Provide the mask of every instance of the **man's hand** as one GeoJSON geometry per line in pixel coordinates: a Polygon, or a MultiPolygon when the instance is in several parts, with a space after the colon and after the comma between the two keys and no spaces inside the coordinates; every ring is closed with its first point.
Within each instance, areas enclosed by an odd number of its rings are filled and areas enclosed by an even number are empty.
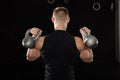
{"type": "Polygon", "coordinates": [[[82,36],[84,42],[85,40],[85,36],[82,32],[82,29],[83,29],[87,32],[88,36],[91,32],[91,30],[86,27],[84,27],[79,30],[81,31],[80,32],[82,36]]]}
{"type": "Polygon", "coordinates": [[[30,32],[34,35],[32,36],[36,36],[38,32],[38,31],[42,32],[42,30],[38,28],[34,27],[32,28],[31,28],[30,32]]]}

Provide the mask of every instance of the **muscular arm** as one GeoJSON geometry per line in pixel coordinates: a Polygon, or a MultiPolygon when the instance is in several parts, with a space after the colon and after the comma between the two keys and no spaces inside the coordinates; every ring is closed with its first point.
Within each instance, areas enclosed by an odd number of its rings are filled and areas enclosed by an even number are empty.
{"type": "Polygon", "coordinates": [[[80,57],[83,62],[89,63],[93,61],[93,53],[92,49],[88,48],[86,48],[84,43],[83,42],[81,38],[77,37],[75,37],[75,40],[77,48],[80,53],[80,57]]]}
{"type": "Polygon", "coordinates": [[[27,60],[29,61],[33,61],[37,60],[40,56],[40,51],[43,45],[44,40],[44,36],[42,37],[41,37],[37,40],[35,44],[35,48],[32,49],[28,48],[26,55],[27,60]]]}

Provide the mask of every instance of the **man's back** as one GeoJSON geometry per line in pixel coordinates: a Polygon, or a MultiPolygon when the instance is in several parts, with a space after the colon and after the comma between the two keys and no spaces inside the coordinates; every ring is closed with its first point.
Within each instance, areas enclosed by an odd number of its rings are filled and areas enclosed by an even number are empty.
{"type": "Polygon", "coordinates": [[[76,58],[77,52],[78,54],[77,48],[75,44],[75,42],[74,37],[69,34],[65,31],[59,30],[57,30],[47,36],[46,37],[44,41],[44,43],[41,51],[42,53],[43,58],[45,61],[45,80],[74,80],[74,70],[73,72],[74,65],[73,67],[74,63],[74,62],[76,58]]]}
{"type": "MultiPolygon", "coordinates": [[[[79,56],[81,60],[87,63],[89,63],[93,61],[93,54],[92,49],[89,48],[85,46],[84,42],[83,42],[85,39],[85,37],[81,31],[83,29],[89,34],[90,34],[90,30],[86,27],[81,28],[80,31],[80,32],[82,35],[83,40],[82,39],[78,37],[74,37],[69,34],[66,32],[68,24],[70,21],[69,12],[67,8],[63,7],[56,7],[53,11],[53,13],[51,19],[54,25],[54,30],[56,31],[52,33],[45,37],[46,36],[42,36],[37,39],[35,43],[35,47],[33,48],[28,47],[28,49],[26,55],[27,60],[31,61],[35,61],[36,60],[42,55],[45,61],[45,70],[46,68],[45,75],[45,80],[74,80],[74,76],[73,67],[75,66],[73,66],[75,58],[78,52],[80,53],[79,56]]],[[[43,30],[37,28],[33,28],[29,30],[31,31],[33,37],[36,37],[38,32],[43,30]]]]}

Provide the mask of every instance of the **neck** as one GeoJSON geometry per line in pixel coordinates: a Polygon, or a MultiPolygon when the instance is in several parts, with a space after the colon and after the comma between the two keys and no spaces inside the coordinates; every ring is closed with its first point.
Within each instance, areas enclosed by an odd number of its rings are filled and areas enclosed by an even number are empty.
{"type": "Polygon", "coordinates": [[[54,30],[62,30],[66,31],[67,28],[67,24],[66,23],[58,22],[59,23],[55,23],[54,26],[54,30]]]}

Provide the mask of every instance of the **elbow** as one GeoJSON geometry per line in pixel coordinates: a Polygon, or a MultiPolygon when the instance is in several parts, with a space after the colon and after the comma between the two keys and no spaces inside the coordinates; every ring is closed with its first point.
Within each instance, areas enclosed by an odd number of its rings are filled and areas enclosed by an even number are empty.
{"type": "Polygon", "coordinates": [[[26,59],[31,62],[36,61],[36,58],[28,57],[26,59]]]}
{"type": "Polygon", "coordinates": [[[83,62],[87,63],[92,63],[93,62],[93,58],[91,59],[89,59],[83,62]]]}
{"type": "Polygon", "coordinates": [[[92,63],[93,62],[93,58],[81,58],[83,62],[88,63],[92,63]]]}

